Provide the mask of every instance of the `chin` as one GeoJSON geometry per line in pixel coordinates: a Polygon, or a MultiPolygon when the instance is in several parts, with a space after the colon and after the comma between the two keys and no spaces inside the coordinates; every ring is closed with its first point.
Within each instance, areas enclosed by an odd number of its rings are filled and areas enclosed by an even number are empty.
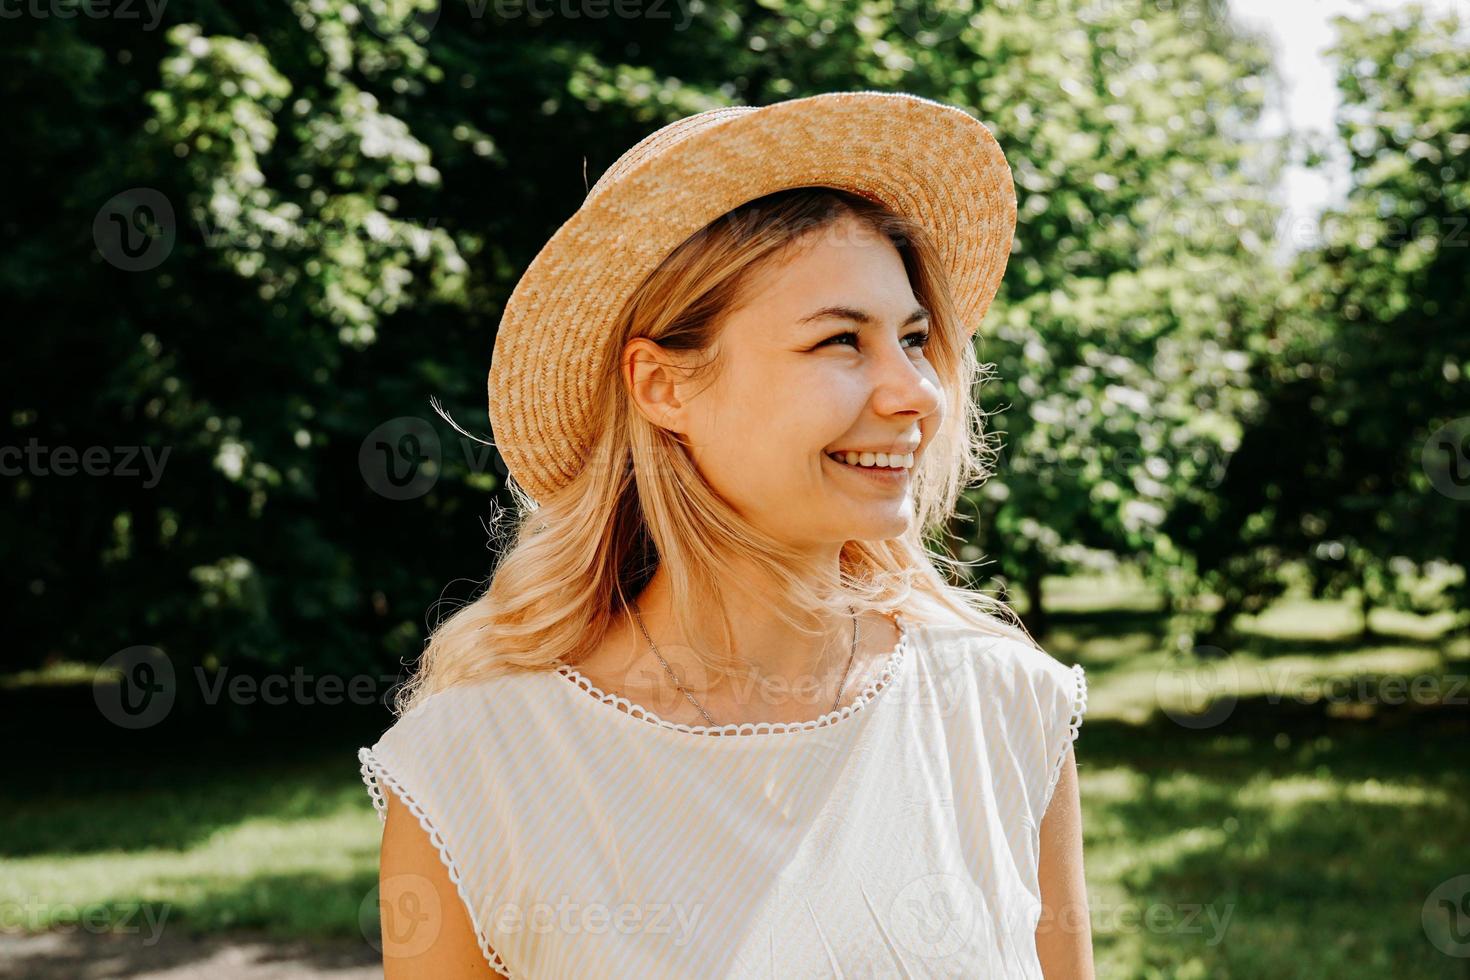
{"type": "Polygon", "coordinates": [[[845,540],[870,541],[882,541],[901,537],[910,530],[913,517],[911,509],[906,505],[899,509],[895,509],[890,515],[880,516],[875,515],[851,522],[845,535],[845,540]]]}

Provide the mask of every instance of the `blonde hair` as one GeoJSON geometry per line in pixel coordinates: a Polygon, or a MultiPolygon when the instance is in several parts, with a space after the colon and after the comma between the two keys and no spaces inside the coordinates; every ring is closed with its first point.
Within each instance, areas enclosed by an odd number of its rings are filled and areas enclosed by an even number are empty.
{"type": "MultiPolygon", "coordinates": [[[[994,597],[947,582],[941,567],[957,574],[964,562],[926,549],[926,543],[945,534],[962,490],[988,477],[995,452],[971,391],[991,378],[957,319],[939,255],[921,227],[867,198],[831,187],[800,187],[771,194],[737,207],[685,241],[649,275],[623,311],[605,363],[592,381],[599,409],[584,467],[570,483],[537,504],[513,481],[509,482],[517,507],[486,591],[448,616],[433,630],[415,673],[395,694],[395,708],[402,715],[438,691],[510,670],[544,670],[581,662],[664,561],[671,572],[674,630],[692,636],[690,613],[702,598],[749,585],[723,573],[732,556],[765,573],[779,594],[762,594],[772,612],[800,633],[818,633],[790,611],[827,612],[811,622],[844,622],[849,610],[901,613],[910,622],[960,621],[986,634],[1009,637],[1037,647],[1010,607],[994,597]],[[945,416],[911,477],[916,519],[904,536],[882,541],[848,541],[840,549],[838,586],[814,586],[797,572],[799,553],[745,520],[707,485],[676,435],[648,421],[633,402],[619,372],[623,348],[634,338],[648,338],[666,350],[705,355],[694,374],[719,370],[720,325],[755,270],[850,214],[890,240],[901,255],[915,296],[931,317],[926,355],[936,371],[945,403],[945,416]]],[[[693,654],[712,675],[727,676],[738,668],[729,654],[693,654]]],[[[729,621],[725,621],[723,650],[732,647],[729,621]]]]}

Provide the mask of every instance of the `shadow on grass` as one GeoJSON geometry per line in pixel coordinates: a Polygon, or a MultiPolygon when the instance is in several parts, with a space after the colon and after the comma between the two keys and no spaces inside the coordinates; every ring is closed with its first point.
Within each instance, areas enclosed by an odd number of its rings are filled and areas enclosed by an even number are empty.
{"type": "Polygon", "coordinates": [[[334,941],[379,941],[376,901],[378,880],[375,868],[344,876],[294,873],[258,874],[231,884],[214,883],[199,901],[171,906],[169,928],[191,939],[225,930],[252,929],[276,942],[319,937],[334,941]]]}
{"type": "Polygon", "coordinates": [[[54,688],[0,691],[0,736],[8,744],[34,747],[7,760],[7,805],[0,809],[0,857],[75,856],[104,851],[189,850],[219,831],[255,817],[288,819],[326,816],[339,809],[348,790],[366,794],[360,783],[354,786],[357,746],[371,744],[393,719],[377,705],[262,709],[258,729],[247,736],[215,726],[209,714],[194,719],[170,718],[151,728],[130,731],[110,724],[96,708],[89,684],[54,688]]]}

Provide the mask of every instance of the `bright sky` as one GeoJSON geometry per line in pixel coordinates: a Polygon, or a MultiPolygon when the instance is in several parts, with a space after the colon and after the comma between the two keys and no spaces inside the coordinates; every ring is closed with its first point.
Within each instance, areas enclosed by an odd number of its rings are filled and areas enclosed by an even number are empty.
{"type": "MultiPolygon", "coordinates": [[[[1235,17],[1243,24],[1265,31],[1276,51],[1276,61],[1285,89],[1281,105],[1268,110],[1263,125],[1268,133],[1280,133],[1288,127],[1300,133],[1334,134],[1338,102],[1335,84],[1336,68],[1324,52],[1336,39],[1328,18],[1338,13],[1357,18],[1366,10],[1390,10],[1408,7],[1410,0],[1229,0],[1235,17]]],[[[1312,170],[1293,165],[1285,175],[1282,196],[1288,205],[1282,228],[1292,238],[1291,230],[1302,225],[1298,218],[1314,218],[1325,207],[1341,200],[1347,189],[1348,169],[1346,154],[1334,143],[1328,167],[1312,170]]],[[[1437,13],[1454,9],[1467,10],[1465,0],[1421,0],[1425,9],[1437,13]]],[[[1292,241],[1288,247],[1302,248],[1316,243],[1309,241],[1292,241]]]]}

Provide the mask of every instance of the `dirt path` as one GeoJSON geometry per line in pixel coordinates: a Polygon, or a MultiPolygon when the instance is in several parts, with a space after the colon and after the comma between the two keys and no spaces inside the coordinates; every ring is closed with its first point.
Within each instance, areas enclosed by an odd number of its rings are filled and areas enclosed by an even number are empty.
{"type": "Polygon", "coordinates": [[[323,943],[285,942],[247,933],[192,938],[168,931],[149,946],[137,935],[107,935],[78,930],[25,936],[0,932],[0,979],[13,980],[112,980],[117,977],[157,980],[382,980],[381,955],[364,941],[323,943]]]}

